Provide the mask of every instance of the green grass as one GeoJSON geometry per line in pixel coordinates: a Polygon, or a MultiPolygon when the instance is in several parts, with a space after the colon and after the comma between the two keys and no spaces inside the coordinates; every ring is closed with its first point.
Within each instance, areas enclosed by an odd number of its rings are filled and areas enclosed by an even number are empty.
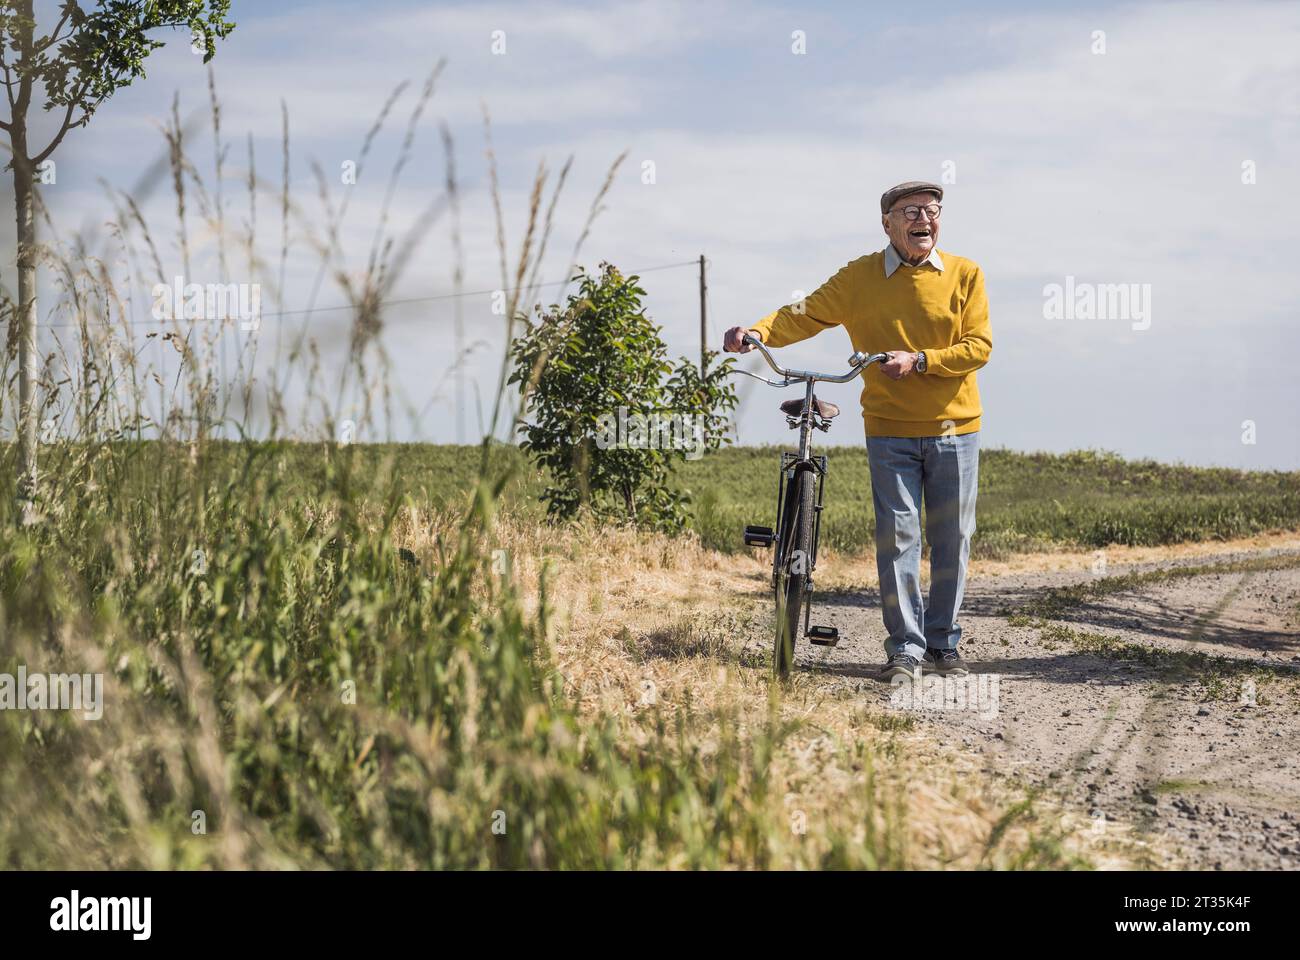
{"type": "MultiPolygon", "coordinates": [[[[971,551],[978,557],[997,558],[1020,552],[1066,548],[1093,549],[1111,545],[1155,545],[1228,538],[1300,527],[1300,472],[1255,472],[1131,461],[1104,452],[1080,451],[1060,455],[1020,453],[991,448],[981,453],[978,524],[971,551]]],[[[779,447],[727,448],[679,465],[677,482],[692,495],[692,526],[706,546],[729,552],[742,551],[740,532],[747,523],[774,523],[779,447]]],[[[857,553],[872,550],[874,522],[867,458],[864,448],[848,447],[831,449],[821,543],[840,552],[857,553]]],[[[370,448],[362,455],[377,458],[391,451],[403,476],[437,502],[462,503],[477,464],[477,449],[448,446],[410,445],[370,448]]],[[[505,493],[504,508],[533,518],[543,515],[536,498],[545,480],[515,449],[502,446],[497,456],[517,467],[517,477],[505,493]]]]}
{"type": "MultiPolygon", "coordinates": [[[[981,453],[978,526],[971,549],[976,556],[997,557],[1023,551],[1063,547],[1096,548],[1111,544],[1154,545],[1229,537],[1300,526],[1300,473],[1257,473],[1126,461],[1112,454],[1082,451],[1062,455],[1028,454],[992,448],[981,453]]],[[[748,522],[771,523],[775,513],[776,448],[743,448],[723,451],[683,465],[681,482],[696,495],[696,526],[707,545],[729,550],[740,549],[738,531],[748,522]]],[[[869,551],[875,531],[866,451],[859,448],[831,449],[822,538],[826,545],[845,552],[869,551]]]]}

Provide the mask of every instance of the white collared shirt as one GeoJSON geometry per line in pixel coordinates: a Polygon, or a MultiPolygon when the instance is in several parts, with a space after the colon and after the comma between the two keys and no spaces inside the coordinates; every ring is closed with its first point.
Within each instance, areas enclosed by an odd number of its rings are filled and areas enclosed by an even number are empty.
{"type": "MultiPolygon", "coordinates": [[[[906,263],[891,243],[884,249],[884,269],[886,278],[890,277],[898,268],[906,263]]],[[[936,246],[931,248],[930,254],[920,263],[929,263],[942,272],[945,268],[936,246]]]]}

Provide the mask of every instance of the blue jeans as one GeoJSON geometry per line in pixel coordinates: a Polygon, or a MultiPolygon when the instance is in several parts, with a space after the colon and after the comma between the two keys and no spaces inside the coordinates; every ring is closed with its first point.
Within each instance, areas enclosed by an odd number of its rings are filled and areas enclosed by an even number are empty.
{"type": "Polygon", "coordinates": [[[979,432],[955,436],[923,437],[867,437],[867,445],[876,522],[876,550],[884,623],[889,635],[885,642],[886,654],[905,653],[921,659],[927,648],[956,649],[962,634],[957,618],[964,592],[971,537],[975,531],[979,432]],[[920,585],[921,509],[923,494],[926,516],[926,535],[931,551],[931,576],[929,602],[924,604],[920,585]]]}

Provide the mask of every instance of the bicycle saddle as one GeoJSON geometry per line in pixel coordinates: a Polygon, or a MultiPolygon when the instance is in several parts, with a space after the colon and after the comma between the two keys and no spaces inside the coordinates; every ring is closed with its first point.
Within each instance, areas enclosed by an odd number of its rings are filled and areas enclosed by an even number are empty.
{"type": "MultiPolygon", "coordinates": [[[[829,420],[837,416],[840,411],[839,407],[831,402],[823,401],[814,396],[813,400],[814,412],[824,420],[829,420]]],[[[787,415],[793,417],[799,417],[803,415],[804,401],[802,397],[781,402],[780,409],[787,415]]]]}

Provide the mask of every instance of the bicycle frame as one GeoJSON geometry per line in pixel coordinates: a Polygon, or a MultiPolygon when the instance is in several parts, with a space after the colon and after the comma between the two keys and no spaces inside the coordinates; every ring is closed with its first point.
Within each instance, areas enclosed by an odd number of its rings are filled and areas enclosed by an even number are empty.
{"type": "MultiPolygon", "coordinates": [[[[805,564],[801,603],[803,628],[802,633],[816,644],[833,645],[838,642],[838,633],[832,628],[811,626],[811,601],[822,517],[824,491],[828,468],[826,455],[812,456],[812,430],[829,428],[829,420],[821,416],[814,403],[816,382],[848,382],[860,376],[871,363],[884,361],[888,356],[884,353],[867,355],[857,351],[849,358],[850,372],[841,375],[786,369],[777,364],[766,347],[758,340],[747,334],[742,340],[759,350],[768,364],[782,380],[776,381],[741,370],[737,372],[776,387],[787,387],[802,382],[805,387],[804,401],[798,418],[787,413],[789,425],[800,429],[797,453],[782,451],[777,497],[777,524],[775,528],[746,527],[745,543],[757,546],[773,546],[773,586],[776,593],[778,613],[778,651],[774,652],[774,658],[779,658],[778,673],[788,669],[788,658],[794,654],[780,652],[788,629],[792,634],[794,627],[781,627],[786,615],[783,575],[791,562],[787,554],[790,545],[784,539],[790,535],[788,498],[794,495],[796,481],[807,471],[816,471],[817,477],[815,494],[811,504],[814,517],[805,564]]],[[[793,637],[789,637],[790,643],[786,650],[793,651],[793,637]]]]}

